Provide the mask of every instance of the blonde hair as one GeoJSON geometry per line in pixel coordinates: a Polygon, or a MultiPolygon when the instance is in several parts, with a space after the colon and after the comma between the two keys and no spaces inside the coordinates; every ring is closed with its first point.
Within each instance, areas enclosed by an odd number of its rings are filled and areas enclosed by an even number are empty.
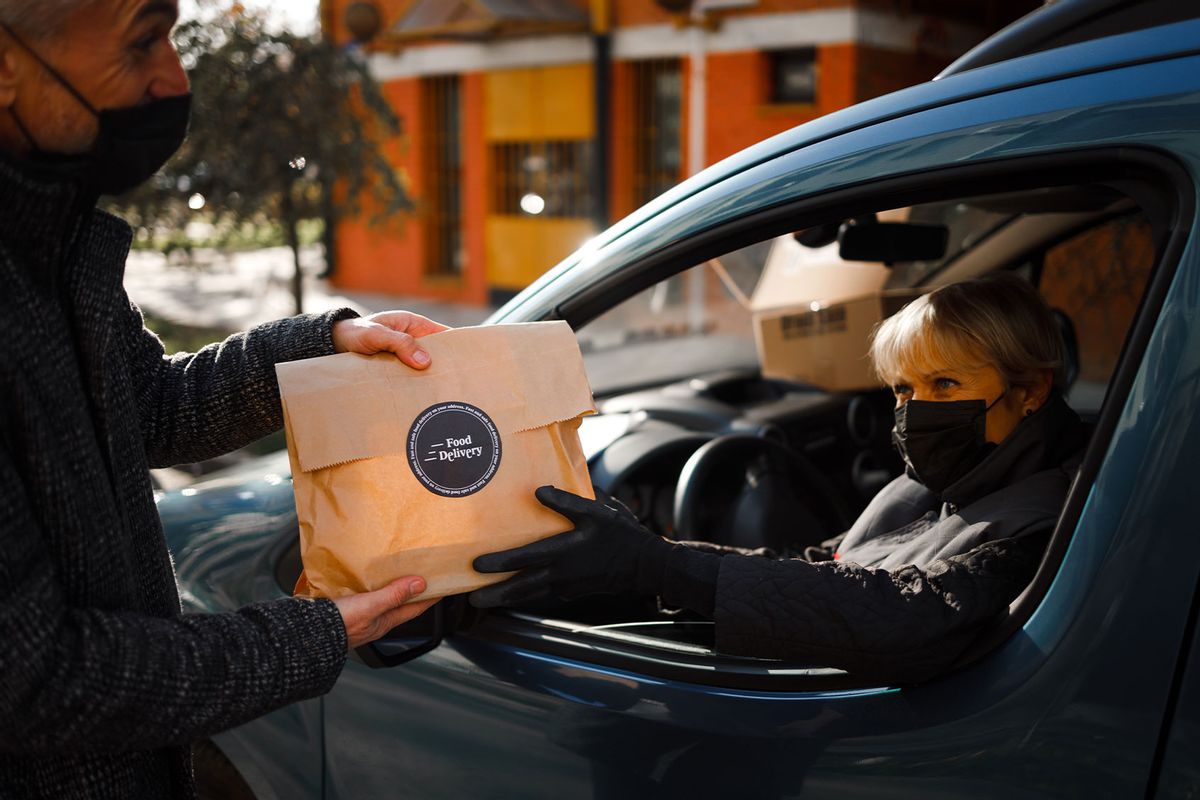
{"type": "Polygon", "coordinates": [[[870,355],[877,375],[885,384],[892,385],[902,376],[930,364],[963,367],[994,366],[1010,386],[1031,386],[1047,370],[1052,371],[1054,387],[1064,390],[1066,350],[1061,331],[1048,305],[1032,285],[1012,273],[1000,273],[941,287],[909,303],[901,311],[878,324],[872,336],[870,355]]]}

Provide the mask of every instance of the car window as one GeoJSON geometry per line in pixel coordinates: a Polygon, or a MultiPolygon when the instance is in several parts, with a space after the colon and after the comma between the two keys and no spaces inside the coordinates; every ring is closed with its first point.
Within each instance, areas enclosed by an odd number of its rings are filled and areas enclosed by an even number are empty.
{"type": "Polygon", "coordinates": [[[1060,310],[1071,323],[1078,348],[1078,375],[1070,390],[1069,400],[1077,409],[1093,412],[1099,409],[1154,263],[1154,243],[1151,225],[1142,214],[1133,214],[1110,220],[1074,235],[1048,249],[1043,256],[1039,289],[1051,307],[1060,310]]]}
{"type": "MultiPolygon", "coordinates": [[[[884,389],[864,383],[833,389],[799,379],[765,379],[760,372],[763,310],[790,281],[808,282],[792,299],[824,296],[810,286],[836,287],[845,299],[873,293],[891,300],[877,304],[877,314],[891,314],[915,294],[945,283],[1007,270],[1032,282],[1061,315],[1078,346],[1070,402],[1093,422],[1112,381],[1133,371],[1117,370],[1158,259],[1153,232],[1163,220],[1146,218],[1128,195],[1090,181],[1086,183],[968,195],[897,207],[897,193],[883,194],[893,204],[794,230],[764,229],[761,241],[713,257],[707,253],[687,268],[613,306],[578,331],[601,414],[584,420],[583,431],[593,482],[626,503],[653,532],[670,538],[700,538],[718,545],[769,546],[777,553],[799,554],[810,542],[718,540],[678,535],[683,482],[692,474],[692,456],[716,437],[749,433],[799,453],[815,469],[793,484],[801,493],[808,481],[825,497],[836,495],[852,518],[902,469],[891,444],[893,400],[884,389]],[[838,230],[874,222],[945,226],[946,250],[938,257],[885,264],[845,261],[839,249],[838,230]]],[[[825,665],[789,664],[723,655],[715,650],[711,623],[640,597],[586,598],[514,612],[507,620],[546,646],[605,663],[708,683],[768,687],[786,673],[803,684],[825,665]]],[[[720,521],[711,529],[728,533],[743,519],[765,520],[753,508],[763,484],[753,470],[734,462],[701,498],[700,519],[720,521]]],[[[791,327],[805,335],[845,333],[854,326],[832,306],[813,299],[788,312],[812,317],[791,327]]],[[[1086,496],[1091,477],[1084,478],[1067,498],[1067,513],[1079,514],[1074,498],[1086,496]]],[[[862,359],[871,325],[862,331],[849,362],[862,359]]],[[[783,517],[783,527],[799,525],[802,514],[783,517]]],[[[1097,430],[1104,430],[1115,411],[1100,418],[1097,430]]],[[[1062,537],[1069,541],[1072,525],[1064,521],[1062,537]]],[[[1094,477],[1099,460],[1084,461],[1094,477]]],[[[885,229],[876,243],[891,241],[885,229]]],[[[828,521],[815,510],[811,520],[828,521]]]]}

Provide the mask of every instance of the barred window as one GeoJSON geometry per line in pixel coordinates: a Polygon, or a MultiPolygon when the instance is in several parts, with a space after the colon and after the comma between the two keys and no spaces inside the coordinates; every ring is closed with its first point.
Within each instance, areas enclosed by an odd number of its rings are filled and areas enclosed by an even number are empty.
{"type": "Polygon", "coordinates": [[[672,187],[680,180],[682,168],[682,77],[681,64],[678,59],[654,59],[633,62],[634,142],[634,200],[638,206],[648,202],[672,187]]]}
{"type": "Polygon", "coordinates": [[[592,213],[592,199],[590,189],[592,146],[590,141],[578,140],[507,142],[493,145],[493,161],[496,177],[495,213],[503,215],[539,216],[566,218],[589,218],[592,213]]]}

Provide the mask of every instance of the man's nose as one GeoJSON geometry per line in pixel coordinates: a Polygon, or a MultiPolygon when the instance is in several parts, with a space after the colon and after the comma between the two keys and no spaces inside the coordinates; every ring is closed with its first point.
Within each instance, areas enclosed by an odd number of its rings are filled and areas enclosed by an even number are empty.
{"type": "Polygon", "coordinates": [[[149,89],[149,94],[152,99],[157,99],[176,96],[187,93],[190,88],[190,81],[173,44],[170,48],[165,48],[160,64],[156,65],[157,69],[149,89]]]}

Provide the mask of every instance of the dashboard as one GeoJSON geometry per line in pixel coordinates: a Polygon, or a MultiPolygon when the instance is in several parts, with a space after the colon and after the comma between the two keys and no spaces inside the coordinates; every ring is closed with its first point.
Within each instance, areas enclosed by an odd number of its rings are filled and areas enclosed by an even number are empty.
{"type": "MultiPolygon", "coordinates": [[[[755,371],[721,373],[599,399],[597,415],[583,418],[580,435],[594,484],[625,504],[650,529],[669,538],[679,538],[683,502],[702,507],[689,510],[705,522],[699,531],[771,525],[772,515],[804,513],[793,506],[835,505],[837,509],[823,527],[829,529],[857,515],[873,495],[902,469],[890,443],[893,401],[886,391],[834,395],[803,384],[761,378],[755,371]],[[767,463],[797,462],[772,482],[767,463]],[[705,485],[688,500],[687,482],[697,479],[697,470],[704,473],[705,485]],[[722,447],[718,440],[736,440],[737,447],[722,447]]],[[[772,536],[770,544],[780,546],[785,533],[772,536]]],[[[752,534],[740,544],[761,545],[752,534]]],[[[696,538],[715,541],[715,537],[703,534],[696,538]]]]}

